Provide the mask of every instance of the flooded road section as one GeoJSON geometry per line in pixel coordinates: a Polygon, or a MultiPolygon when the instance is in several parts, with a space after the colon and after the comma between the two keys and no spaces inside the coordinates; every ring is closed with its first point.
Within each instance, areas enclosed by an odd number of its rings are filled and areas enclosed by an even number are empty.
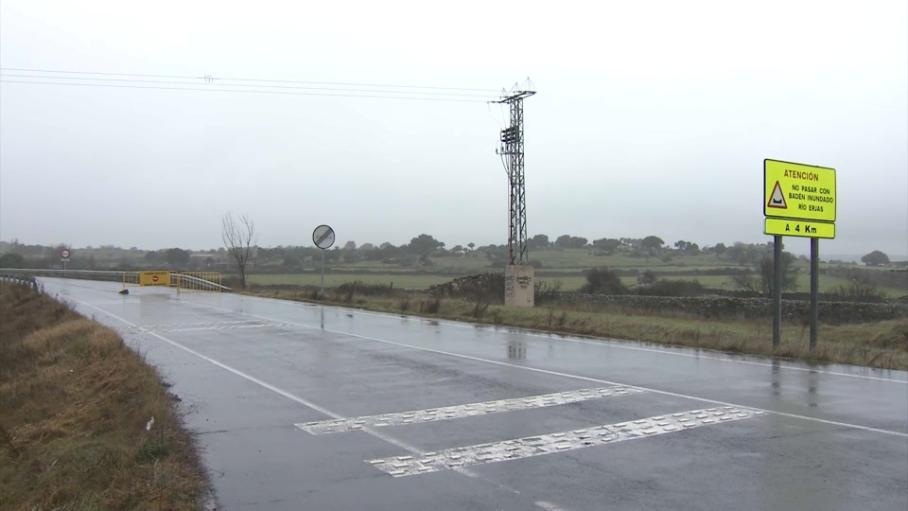
{"type": "Polygon", "coordinates": [[[135,287],[121,297],[118,284],[41,278],[45,292],[71,303],[82,313],[118,330],[127,342],[159,370],[186,407],[188,426],[196,432],[222,509],[518,510],[685,509],[908,509],[908,373],[843,366],[810,367],[797,363],[620,341],[587,339],[234,295],[135,287]]]}

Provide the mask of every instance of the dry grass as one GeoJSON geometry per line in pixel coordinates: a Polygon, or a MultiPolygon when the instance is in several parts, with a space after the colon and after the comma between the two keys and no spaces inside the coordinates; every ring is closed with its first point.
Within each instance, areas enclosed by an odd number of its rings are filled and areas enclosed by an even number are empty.
{"type": "MultiPolygon", "coordinates": [[[[908,369],[908,319],[839,325],[820,325],[818,347],[814,353],[809,352],[809,331],[802,322],[786,322],[783,326],[783,338],[779,349],[773,350],[771,340],[771,321],[730,319],[726,320],[709,319],[683,314],[655,314],[623,309],[600,307],[565,306],[522,309],[486,304],[477,304],[455,299],[437,300],[424,294],[411,292],[387,297],[334,295],[329,290],[324,302],[381,311],[522,327],[552,332],[577,334],[726,351],[801,359],[813,363],[843,363],[890,369],[908,369]]],[[[255,292],[263,296],[304,301],[314,301],[311,291],[282,289],[255,292]]]]}
{"type": "Polygon", "coordinates": [[[190,436],[182,427],[173,396],[168,393],[155,371],[125,345],[115,332],[76,314],[65,305],[20,286],[0,283],[0,510],[66,510],[125,509],[172,510],[198,509],[208,486],[190,436]],[[145,427],[152,416],[155,421],[149,430],[145,427]]]}

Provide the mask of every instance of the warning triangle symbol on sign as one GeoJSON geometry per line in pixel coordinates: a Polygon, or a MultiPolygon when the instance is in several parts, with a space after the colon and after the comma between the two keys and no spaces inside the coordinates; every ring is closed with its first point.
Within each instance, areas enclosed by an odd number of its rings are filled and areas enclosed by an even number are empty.
{"type": "Polygon", "coordinates": [[[776,182],[768,202],[767,206],[772,208],[787,209],[787,204],[779,182],[777,180],[776,182]]]}

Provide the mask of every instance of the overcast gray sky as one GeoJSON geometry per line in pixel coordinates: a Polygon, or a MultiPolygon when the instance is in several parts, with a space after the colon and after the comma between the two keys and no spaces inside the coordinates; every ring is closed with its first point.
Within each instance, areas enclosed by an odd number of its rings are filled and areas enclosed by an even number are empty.
{"type": "MultiPolygon", "coordinates": [[[[821,244],[823,254],[864,253],[872,249],[908,254],[908,11],[905,0],[856,2],[812,1],[469,2],[127,2],[0,0],[0,64],[13,68],[204,76],[392,84],[499,89],[530,78],[539,95],[526,100],[526,160],[529,231],[554,236],[567,233],[593,238],[656,235],[702,243],[768,240],[762,233],[762,160],[767,157],[836,167],[838,183],[838,239],[821,244]]],[[[0,238],[30,243],[206,248],[220,245],[220,218],[227,210],[249,214],[259,227],[261,245],[309,244],[313,226],[330,222],[341,241],[401,243],[424,231],[452,245],[506,243],[506,177],[495,151],[505,111],[482,102],[469,103],[1,83],[0,102],[0,238]]],[[[807,240],[791,239],[787,248],[804,253],[807,240]]]]}

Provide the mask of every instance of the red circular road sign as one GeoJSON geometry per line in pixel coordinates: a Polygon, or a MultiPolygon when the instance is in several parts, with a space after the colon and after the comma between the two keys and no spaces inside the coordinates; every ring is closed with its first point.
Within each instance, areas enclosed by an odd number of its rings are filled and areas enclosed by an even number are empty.
{"type": "Polygon", "coordinates": [[[70,256],[70,250],[68,249],[62,249],[61,252],[61,257],[65,259],[68,259],[70,256]]]}

